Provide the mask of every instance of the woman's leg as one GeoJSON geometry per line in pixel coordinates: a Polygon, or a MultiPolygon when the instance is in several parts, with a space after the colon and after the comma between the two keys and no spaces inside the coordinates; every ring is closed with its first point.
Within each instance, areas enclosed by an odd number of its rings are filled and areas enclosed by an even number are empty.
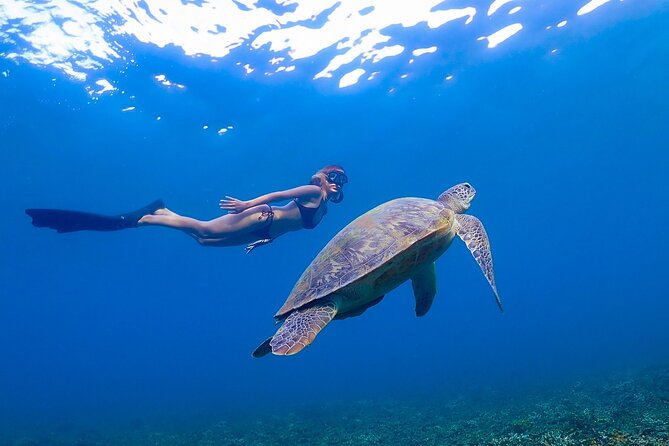
{"type": "MultiPolygon", "coordinates": [[[[209,221],[203,221],[188,217],[182,216],[166,209],[161,209],[152,214],[144,216],[139,220],[138,225],[155,225],[169,227],[181,230],[193,236],[197,239],[220,239],[231,238],[260,229],[267,224],[268,217],[268,205],[261,205],[246,210],[238,214],[227,214],[209,221]]],[[[222,240],[219,246],[223,245],[222,240]]]]}
{"type": "Polygon", "coordinates": [[[173,213],[168,214],[164,213],[156,213],[143,216],[138,222],[138,226],[151,225],[163,226],[178,229],[197,237],[205,237],[206,223],[208,223],[190,217],[186,217],[173,213]]]}

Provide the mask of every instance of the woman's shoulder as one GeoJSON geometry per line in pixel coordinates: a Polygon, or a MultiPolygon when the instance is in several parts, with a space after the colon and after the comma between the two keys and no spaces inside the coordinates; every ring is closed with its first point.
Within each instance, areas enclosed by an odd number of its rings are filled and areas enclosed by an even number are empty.
{"type": "Polygon", "coordinates": [[[313,197],[320,196],[323,190],[318,186],[310,184],[311,185],[305,185],[297,187],[295,190],[300,192],[299,196],[300,195],[308,199],[313,197]]]}
{"type": "Polygon", "coordinates": [[[320,187],[315,185],[305,185],[299,187],[301,193],[296,194],[294,201],[298,204],[304,206],[311,207],[315,207],[319,206],[322,200],[322,191],[320,187]]]}

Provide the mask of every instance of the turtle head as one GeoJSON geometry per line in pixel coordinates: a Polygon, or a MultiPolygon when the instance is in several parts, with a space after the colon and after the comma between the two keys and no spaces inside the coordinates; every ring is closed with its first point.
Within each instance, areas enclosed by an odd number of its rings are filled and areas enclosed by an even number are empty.
{"type": "Polygon", "coordinates": [[[443,192],[438,198],[438,200],[457,214],[464,213],[470,206],[470,204],[476,194],[476,190],[470,184],[465,182],[454,186],[443,192]]]}

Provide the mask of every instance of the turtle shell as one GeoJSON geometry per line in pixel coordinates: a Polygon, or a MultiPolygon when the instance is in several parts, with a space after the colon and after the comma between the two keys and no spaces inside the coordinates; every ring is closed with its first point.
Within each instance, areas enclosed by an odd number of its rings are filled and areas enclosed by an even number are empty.
{"type": "Polygon", "coordinates": [[[281,318],[291,311],[324,297],[348,285],[375,270],[384,266],[387,261],[401,254],[418,241],[438,230],[453,223],[453,212],[438,201],[420,198],[400,198],[382,204],[357,218],[339,232],[321,251],[299,278],[285,303],[276,314],[275,318],[281,318]]]}

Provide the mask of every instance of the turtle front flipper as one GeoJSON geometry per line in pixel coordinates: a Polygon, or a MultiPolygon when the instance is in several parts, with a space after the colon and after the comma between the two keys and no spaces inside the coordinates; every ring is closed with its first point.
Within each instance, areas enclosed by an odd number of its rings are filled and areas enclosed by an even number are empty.
{"type": "Polygon", "coordinates": [[[327,299],[316,303],[315,305],[302,309],[297,310],[290,314],[276,333],[257,348],[252,355],[255,357],[261,357],[271,352],[276,355],[292,355],[297,353],[310,344],[311,344],[320,331],[336,316],[338,308],[336,302],[332,299],[327,299]]]}
{"type": "Polygon", "coordinates": [[[429,310],[436,294],[436,274],[434,261],[421,267],[412,277],[412,286],[416,303],[415,308],[416,316],[420,317],[426,314],[429,310]]]}
{"type": "Polygon", "coordinates": [[[478,218],[470,215],[460,214],[456,214],[455,217],[459,225],[457,233],[459,237],[463,240],[482,270],[494,293],[499,308],[503,311],[501,301],[496,288],[494,274],[492,257],[490,247],[489,239],[483,225],[478,218]]]}

